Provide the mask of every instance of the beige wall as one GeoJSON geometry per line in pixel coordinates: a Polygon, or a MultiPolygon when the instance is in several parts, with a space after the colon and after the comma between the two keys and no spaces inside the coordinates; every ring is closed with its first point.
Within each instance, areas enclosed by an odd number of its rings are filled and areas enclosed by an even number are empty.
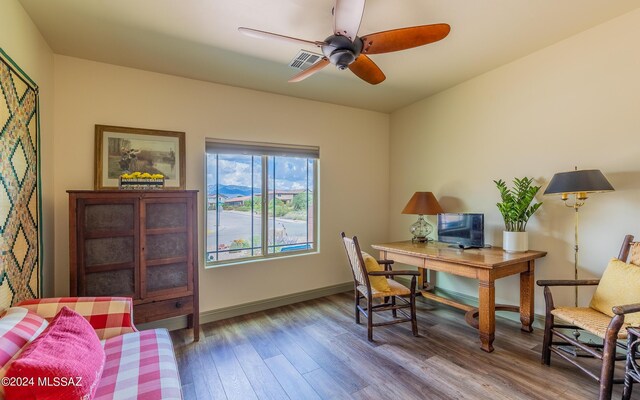
{"type": "MultiPolygon", "coordinates": [[[[640,151],[637,142],[640,131],[640,55],[637,48],[640,32],[640,10],[620,17],[393,113],[391,117],[390,235],[393,240],[408,239],[407,227],[415,218],[399,214],[414,190],[433,191],[447,212],[484,212],[486,220],[485,231],[489,244],[502,245],[502,220],[494,204],[500,199],[492,180],[500,178],[511,181],[513,177],[533,176],[544,189],[554,173],[573,169],[575,164],[582,169],[601,169],[617,190],[612,193],[594,194],[580,211],[580,277],[600,277],[610,257],[617,255],[623,237],[627,232],[640,237],[640,151]]],[[[529,223],[530,248],[549,251],[548,256],[537,264],[537,278],[573,278],[573,211],[564,207],[558,197],[542,197],[540,192],[539,200],[546,202],[529,223]]],[[[438,283],[447,289],[476,296],[476,287],[472,281],[440,274],[438,283]]],[[[517,304],[518,279],[514,276],[497,284],[496,301],[517,304]]],[[[571,290],[558,291],[559,304],[572,302],[571,290]]],[[[536,288],[536,313],[544,313],[542,291],[536,288]]],[[[587,303],[591,292],[585,289],[581,303],[587,303]]]]}
{"type": "MultiPolygon", "coordinates": [[[[602,169],[618,191],[592,196],[581,212],[581,277],[599,276],[610,256],[615,255],[623,234],[638,232],[640,189],[639,155],[634,140],[640,127],[640,57],[635,42],[640,33],[640,11],[635,11],[396,112],[389,119],[387,115],[80,60],[53,54],[17,0],[0,1],[0,45],[40,86],[44,235],[44,295],[54,294],[53,263],[55,259],[55,295],[68,294],[68,239],[67,189],[91,189],[93,176],[93,124],[105,124],[187,131],[187,187],[203,190],[205,137],[321,145],[321,254],[213,269],[201,269],[202,311],[210,310],[326,286],[351,280],[336,234],[343,229],[361,236],[363,243],[408,238],[407,228],[414,218],[398,213],[415,190],[434,190],[446,210],[485,212],[488,243],[501,244],[501,220],[494,203],[499,199],[492,179],[533,176],[544,186],[554,173],[574,167],[602,169]],[[383,193],[390,187],[390,200],[383,193]]],[[[538,266],[538,278],[569,278],[572,274],[573,214],[552,196],[529,224],[531,247],[551,252],[538,266]]],[[[448,289],[475,295],[474,282],[441,275],[438,282],[448,289]]],[[[497,301],[516,302],[517,279],[508,279],[497,285],[497,301]]],[[[536,311],[542,312],[542,296],[538,290],[536,311]]],[[[559,298],[570,302],[571,296],[567,289],[559,298]]],[[[582,302],[590,296],[586,290],[582,302]]],[[[200,250],[203,245],[201,225],[200,250]]]]}
{"type": "MultiPolygon", "coordinates": [[[[68,294],[68,199],[65,191],[71,189],[91,189],[93,185],[94,125],[101,124],[181,131],[186,131],[187,188],[204,191],[204,145],[206,137],[312,145],[319,145],[321,150],[320,173],[320,254],[208,269],[200,268],[201,312],[352,281],[338,234],[341,230],[360,235],[364,243],[386,240],[388,231],[388,197],[385,193],[389,184],[388,137],[388,115],[159,74],[55,55],[54,59],[56,92],[55,137],[54,150],[57,162],[55,170],[56,258],[56,294],[68,294]]],[[[200,220],[200,253],[204,250],[202,220],[200,220]]],[[[203,195],[198,202],[202,215],[203,195]]]]}
{"type": "Polygon", "coordinates": [[[41,229],[43,229],[42,259],[43,279],[43,290],[45,296],[52,294],[54,282],[53,271],[54,253],[53,234],[54,230],[53,221],[53,165],[54,161],[53,142],[53,53],[21,5],[15,0],[1,0],[0,5],[0,46],[39,87],[40,99],[41,152],[42,174],[42,214],[41,229]]]}

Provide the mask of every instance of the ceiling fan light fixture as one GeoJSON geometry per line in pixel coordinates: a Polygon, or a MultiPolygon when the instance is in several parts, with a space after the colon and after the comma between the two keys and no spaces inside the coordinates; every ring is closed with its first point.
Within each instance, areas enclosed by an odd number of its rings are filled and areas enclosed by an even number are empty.
{"type": "Polygon", "coordinates": [[[347,49],[343,49],[339,50],[336,50],[332,52],[329,58],[330,62],[335,65],[339,70],[343,70],[347,69],[350,64],[354,62],[356,58],[353,52],[347,49]]]}
{"type": "Polygon", "coordinates": [[[421,46],[441,40],[449,34],[451,27],[447,24],[434,24],[395,29],[371,34],[360,37],[358,33],[364,12],[365,0],[335,0],[332,12],[334,16],[334,34],[328,37],[323,41],[310,41],[264,31],[242,27],[238,28],[240,32],[253,37],[274,39],[289,42],[320,47],[324,56],[321,60],[306,69],[289,80],[289,82],[299,82],[316,73],[330,63],[335,65],[340,70],[350,69],[356,76],[371,84],[378,84],[387,79],[381,69],[366,55],[395,52],[421,46]]]}
{"type": "Polygon", "coordinates": [[[347,37],[339,35],[333,35],[326,38],[325,43],[322,47],[323,54],[329,59],[331,63],[335,65],[340,70],[345,70],[357,59],[361,52],[362,48],[362,41],[358,38],[354,41],[349,40],[347,37]]]}

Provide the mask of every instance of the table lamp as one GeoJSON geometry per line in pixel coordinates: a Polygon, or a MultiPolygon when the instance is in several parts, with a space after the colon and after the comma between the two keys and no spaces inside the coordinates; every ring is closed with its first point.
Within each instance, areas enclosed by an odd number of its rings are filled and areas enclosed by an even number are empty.
{"type": "MultiPolygon", "coordinates": [[[[614,191],[614,189],[600,170],[577,170],[577,166],[574,171],[556,173],[552,178],[543,195],[560,194],[565,206],[575,209],[574,246],[574,279],[578,280],[578,261],[579,245],[578,236],[579,208],[584,205],[589,193],[614,191]],[[569,203],[569,195],[573,195],[573,204],[569,203]]],[[[578,307],[578,286],[575,286],[575,307],[578,307]]],[[[573,334],[577,339],[580,334],[576,329],[573,334]]]]}
{"type": "Polygon", "coordinates": [[[417,221],[410,226],[410,231],[413,235],[412,242],[428,242],[428,235],[433,231],[433,227],[429,222],[424,219],[423,215],[436,215],[444,212],[432,192],[415,192],[407,204],[402,211],[402,214],[416,214],[420,216],[417,221]]]}

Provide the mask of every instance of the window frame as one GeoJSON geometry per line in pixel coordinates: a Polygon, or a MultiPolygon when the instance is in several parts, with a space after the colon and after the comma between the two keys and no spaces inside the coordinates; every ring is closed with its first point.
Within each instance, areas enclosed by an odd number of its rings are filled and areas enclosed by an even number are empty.
{"type": "MultiPolygon", "coordinates": [[[[205,268],[211,268],[270,260],[280,258],[284,258],[315,254],[320,253],[319,192],[319,164],[320,160],[319,147],[250,142],[207,139],[205,152],[204,229],[204,264],[205,268]],[[261,196],[261,218],[260,229],[262,238],[260,247],[262,254],[215,261],[208,261],[208,196],[208,164],[207,157],[212,154],[251,155],[255,157],[261,157],[261,193],[266,194],[261,196]],[[311,244],[312,248],[283,252],[269,252],[269,228],[270,220],[268,203],[271,199],[269,192],[269,175],[273,172],[274,184],[273,193],[274,205],[276,200],[275,171],[269,170],[269,164],[274,157],[296,157],[311,160],[313,166],[311,174],[307,173],[307,196],[309,196],[309,178],[313,178],[313,189],[311,197],[307,199],[307,204],[312,204],[312,212],[309,216],[307,205],[307,236],[309,231],[308,223],[313,222],[313,240],[302,244],[311,244]]],[[[216,184],[220,185],[218,176],[216,176],[216,184]]],[[[216,246],[218,246],[217,231],[216,227],[216,246]]],[[[276,218],[274,209],[273,219],[276,218]]]]}

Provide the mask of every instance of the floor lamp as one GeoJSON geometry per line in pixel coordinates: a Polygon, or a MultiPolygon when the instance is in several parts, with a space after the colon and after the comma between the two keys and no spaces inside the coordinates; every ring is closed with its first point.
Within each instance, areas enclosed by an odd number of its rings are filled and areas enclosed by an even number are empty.
{"type": "MultiPolygon", "coordinates": [[[[560,194],[565,206],[575,209],[575,229],[574,233],[575,237],[574,248],[574,279],[578,280],[578,264],[579,246],[578,235],[579,209],[584,205],[589,193],[604,192],[615,190],[605,177],[600,170],[577,170],[577,166],[575,171],[556,173],[553,177],[543,195],[560,194]],[[573,202],[568,198],[573,194],[573,202]]],[[[575,286],[575,306],[578,307],[578,286],[575,286]]],[[[576,339],[581,335],[577,329],[573,333],[576,339]]]]}

